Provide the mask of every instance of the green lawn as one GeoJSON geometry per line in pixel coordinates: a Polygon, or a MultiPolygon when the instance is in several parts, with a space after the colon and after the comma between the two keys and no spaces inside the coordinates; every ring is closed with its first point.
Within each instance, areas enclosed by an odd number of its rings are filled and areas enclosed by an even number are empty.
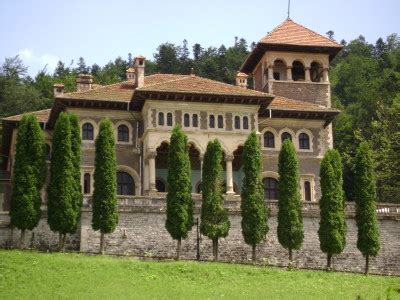
{"type": "Polygon", "coordinates": [[[102,299],[106,298],[165,299],[190,299],[195,298],[208,299],[215,298],[240,299],[356,299],[358,295],[363,299],[400,299],[400,278],[396,277],[366,276],[354,274],[315,271],[293,270],[265,267],[258,267],[219,263],[173,262],[147,262],[126,258],[91,256],[75,254],[51,254],[32,252],[23,252],[15,250],[0,250],[0,299],[21,298],[93,298],[102,299]]]}

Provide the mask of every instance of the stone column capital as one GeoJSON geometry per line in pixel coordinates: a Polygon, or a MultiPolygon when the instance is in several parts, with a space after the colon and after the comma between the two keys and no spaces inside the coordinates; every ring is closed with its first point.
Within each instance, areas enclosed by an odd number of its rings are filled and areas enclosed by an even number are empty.
{"type": "Polygon", "coordinates": [[[292,65],[287,65],[286,68],[288,69],[292,69],[292,65]]]}
{"type": "Polygon", "coordinates": [[[153,159],[157,156],[157,152],[155,151],[149,151],[147,154],[147,158],[149,159],[153,159]]]}
{"type": "Polygon", "coordinates": [[[233,161],[234,157],[234,155],[233,154],[229,154],[225,156],[225,160],[226,162],[231,161],[233,161]]]}
{"type": "Polygon", "coordinates": [[[304,69],[309,71],[311,68],[310,66],[306,66],[305,68],[304,66],[304,69]]]}

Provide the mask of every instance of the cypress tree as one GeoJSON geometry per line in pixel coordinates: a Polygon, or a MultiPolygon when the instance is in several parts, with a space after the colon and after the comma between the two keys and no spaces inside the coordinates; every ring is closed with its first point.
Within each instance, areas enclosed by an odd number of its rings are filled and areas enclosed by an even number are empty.
{"type": "Polygon", "coordinates": [[[20,249],[24,247],[25,230],[31,230],[38,225],[41,214],[40,208],[42,200],[40,192],[45,180],[46,174],[45,149],[44,142],[44,137],[39,124],[35,116],[31,115],[24,115],[19,123],[17,136],[15,160],[13,172],[11,200],[10,207],[10,219],[11,225],[21,230],[19,245],[20,249]]]}
{"type": "MultiPolygon", "coordinates": [[[[72,160],[73,166],[74,188],[74,192],[73,201],[74,205],[73,207],[76,213],[76,227],[79,223],[81,214],[82,199],[83,199],[81,183],[81,171],[80,167],[81,161],[81,140],[79,120],[76,114],[69,114],[70,123],[71,127],[71,142],[72,160]]],[[[73,228],[71,233],[76,232],[77,227],[73,228]]]]}
{"type": "Polygon", "coordinates": [[[302,215],[302,206],[299,188],[299,166],[295,148],[291,140],[287,139],[283,143],[279,155],[278,170],[279,174],[278,219],[277,233],[280,244],[285,248],[289,250],[289,264],[291,264],[292,258],[292,250],[296,250],[300,248],[304,237],[302,215]]]}
{"type": "Polygon", "coordinates": [[[325,155],[321,163],[320,172],[321,198],[319,202],[320,210],[320,225],[318,233],[320,242],[320,247],[323,252],[327,254],[327,268],[331,268],[331,259],[333,254],[341,254],[346,244],[346,230],[343,183],[342,174],[342,166],[340,154],[337,150],[331,149],[325,155]]]}
{"type": "Polygon", "coordinates": [[[167,179],[168,183],[167,204],[167,217],[165,227],[173,239],[177,240],[177,260],[180,256],[181,246],[181,240],[187,238],[188,233],[194,224],[193,215],[193,206],[194,206],[191,194],[191,170],[188,147],[187,137],[182,130],[179,125],[174,127],[170,140],[170,144],[168,156],[168,172],[167,179]]]}
{"type": "Polygon", "coordinates": [[[112,123],[108,118],[101,121],[98,135],[95,142],[95,162],[94,181],[93,204],[92,227],[95,230],[99,230],[101,234],[100,241],[100,250],[101,254],[104,254],[105,248],[104,235],[114,231],[118,223],[118,204],[116,194],[116,174],[117,170],[116,165],[115,142],[112,123]]]}
{"type": "Polygon", "coordinates": [[[50,170],[50,182],[48,188],[48,223],[52,231],[59,233],[60,238],[59,243],[60,251],[64,251],[66,238],[66,234],[72,232],[76,229],[78,220],[78,213],[75,209],[75,203],[74,198],[75,194],[74,183],[74,175],[73,158],[71,142],[71,127],[69,117],[67,113],[61,113],[58,118],[54,128],[53,141],[50,170]]]}
{"type": "Polygon", "coordinates": [[[357,247],[366,259],[365,268],[365,274],[368,274],[369,268],[369,257],[371,256],[375,257],[378,253],[380,249],[379,232],[376,210],[376,184],[371,151],[367,142],[362,142],[357,150],[355,161],[354,174],[355,172],[355,191],[356,213],[356,222],[358,229],[357,247]]]}
{"type": "Polygon", "coordinates": [[[243,151],[243,163],[244,175],[241,194],[241,209],[242,219],[241,223],[243,236],[246,243],[252,246],[252,258],[254,262],[256,259],[256,245],[266,238],[265,237],[268,231],[267,217],[264,199],[264,192],[261,175],[262,171],[262,160],[260,144],[255,132],[253,131],[246,140],[243,151]]]}
{"type": "Polygon", "coordinates": [[[230,223],[227,211],[224,207],[224,200],[221,186],[222,178],[222,150],[220,142],[216,139],[208,143],[204,158],[202,172],[202,186],[201,184],[202,194],[201,221],[200,230],[202,234],[212,239],[214,260],[218,260],[218,242],[219,238],[228,236],[230,227],[230,223]]]}

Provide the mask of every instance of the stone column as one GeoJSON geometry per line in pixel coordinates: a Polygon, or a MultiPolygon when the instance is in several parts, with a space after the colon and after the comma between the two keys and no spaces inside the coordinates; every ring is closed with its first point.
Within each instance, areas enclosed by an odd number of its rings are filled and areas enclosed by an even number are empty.
{"type": "Polygon", "coordinates": [[[143,189],[144,193],[147,193],[149,189],[149,169],[148,160],[146,159],[144,163],[143,178],[143,189]]]}
{"type": "Polygon", "coordinates": [[[274,79],[273,76],[273,65],[268,65],[268,80],[272,80],[274,79]]]}
{"type": "Polygon", "coordinates": [[[149,177],[149,191],[156,191],[156,173],[155,158],[157,153],[154,151],[152,151],[148,153],[148,159],[149,177]]]}
{"type": "Polygon", "coordinates": [[[226,194],[234,194],[233,183],[233,179],[232,162],[235,156],[231,155],[226,155],[225,159],[226,163],[226,194]]]}
{"type": "Polygon", "coordinates": [[[328,70],[329,70],[328,68],[324,68],[323,71],[323,82],[327,82],[325,83],[329,82],[329,75],[328,70]]]}
{"type": "Polygon", "coordinates": [[[287,76],[287,81],[292,81],[292,66],[287,66],[287,71],[286,78],[287,76]]]}
{"type": "Polygon", "coordinates": [[[202,170],[203,166],[204,154],[200,154],[199,156],[200,164],[200,181],[202,181],[202,170]]]}
{"type": "Polygon", "coordinates": [[[305,67],[305,80],[306,82],[310,82],[311,80],[310,71],[310,67],[305,67]]]}

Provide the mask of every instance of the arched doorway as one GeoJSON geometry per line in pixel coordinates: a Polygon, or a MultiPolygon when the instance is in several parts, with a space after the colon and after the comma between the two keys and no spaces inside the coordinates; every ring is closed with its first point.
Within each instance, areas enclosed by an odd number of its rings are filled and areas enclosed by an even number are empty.
{"type": "Polygon", "coordinates": [[[133,179],[131,175],[125,172],[119,171],[117,173],[117,195],[135,195],[135,184],[133,179]]]}
{"type": "Polygon", "coordinates": [[[270,177],[266,177],[263,179],[264,193],[265,199],[270,200],[278,200],[279,193],[278,186],[279,183],[277,179],[270,177]]]}

